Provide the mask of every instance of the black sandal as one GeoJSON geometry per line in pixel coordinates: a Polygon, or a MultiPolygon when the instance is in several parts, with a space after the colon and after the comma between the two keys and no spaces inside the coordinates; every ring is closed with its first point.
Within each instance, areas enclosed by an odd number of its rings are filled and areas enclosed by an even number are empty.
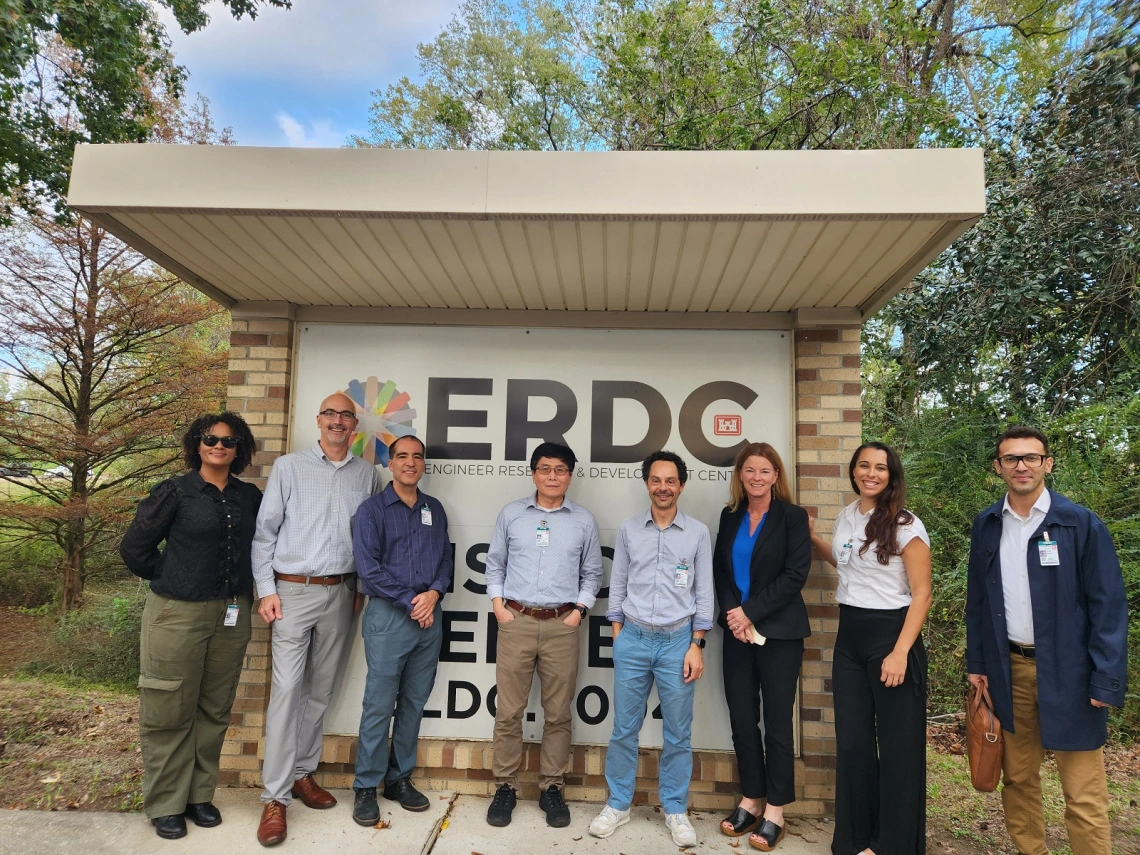
{"type": "Polygon", "coordinates": [[[731,837],[740,837],[752,830],[760,822],[760,817],[752,814],[740,806],[734,812],[723,820],[719,827],[722,833],[731,837]],[[733,827],[731,831],[726,828],[724,823],[728,823],[733,827]]]}
{"type": "Polygon", "coordinates": [[[758,830],[750,836],[748,842],[750,846],[761,851],[769,852],[774,850],[776,846],[784,837],[786,833],[786,819],[783,827],[769,820],[765,819],[758,830]],[[760,838],[758,842],[753,838],[760,838]]]}

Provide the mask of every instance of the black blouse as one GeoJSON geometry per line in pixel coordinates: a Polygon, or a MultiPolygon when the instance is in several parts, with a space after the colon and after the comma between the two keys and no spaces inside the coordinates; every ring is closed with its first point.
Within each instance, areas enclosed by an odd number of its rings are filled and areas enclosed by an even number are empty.
{"type": "Polygon", "coordinates": [[[137,576],[151,580],[151,590],[164,597],[187,601],[203,601],[252,595],[251,547],[262,494],[257,487],[231,476],[224,491],[205,482],[196,470],[157,484],[140,504],[133,520],[120,545],[120,553],[128,569],[137,576]],[[159,546],[164,540],[165,548],[160,551],[159,546]]]}

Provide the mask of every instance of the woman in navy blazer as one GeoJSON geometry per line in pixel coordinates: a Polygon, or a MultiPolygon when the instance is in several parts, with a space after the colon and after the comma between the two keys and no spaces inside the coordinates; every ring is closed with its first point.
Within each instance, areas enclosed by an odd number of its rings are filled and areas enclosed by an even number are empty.
{"type": "Polygon", "coordinates": [[[735,461],[728,505],[722,512],[713,557],[714,583],[721,611],[718,622],[725,631],[723,649],[723,678],[743,797],[737,809],[720,824],[722,832],[736,838],[754,829],[748,844],[761,851],[772,851],[785,834],[783,808],[795,800],[793,714],[805,639],[811,632],[802,593],[811,564],[811,544],[807,512],[792,503],[788,477],[779,454],[767,443],[751,443],[741,450],[735,461]],[[761,699],[764,725],[763,741],[759,730],[761,699]]]}

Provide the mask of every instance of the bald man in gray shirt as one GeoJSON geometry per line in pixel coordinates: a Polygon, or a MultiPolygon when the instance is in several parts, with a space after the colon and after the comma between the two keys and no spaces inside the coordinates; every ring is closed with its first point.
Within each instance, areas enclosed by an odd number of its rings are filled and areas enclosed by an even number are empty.
{"type": "Polygon", "coordinates": [[[355,402],[340,392],[323,400],[317,418],[321,438],[312,448],[280,457],[273,465],[259,514],[252,552],[253,571],[259,599],[258,613],[271,626],[272,688],[266,717],[265,754],[262,770],[264,807],[256,838],[264,847],[279,844],[287,838],[286,810],[294,795],[310,808],[330,808],[337,800],[312,779],[321,755],[324,719],[353,614],[359,609],[352,545],[351,519],[360,504],[383,488],[378,469],[348,451],[357,425],[355,402]]]}

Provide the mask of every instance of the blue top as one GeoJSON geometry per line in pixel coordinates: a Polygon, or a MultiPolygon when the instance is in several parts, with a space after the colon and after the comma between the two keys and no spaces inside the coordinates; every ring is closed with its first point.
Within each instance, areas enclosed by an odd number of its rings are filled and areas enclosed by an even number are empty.
{"type": "Polygon", "coordinates": [[[435,589],[442,598],[450,584],[453,571],[453,556],[444,509],[437,499],[417,490],[417,500],[411,508],[397,494],[390,483],[379,493],[361,504],[353,521],[353,549],[360,591],[371,596],[383,598],[411,613],[413,596],[435,589]]]}
{"type": "Polygon", "coordinates": [[[713,625],[713,587],[710,534],[706,525],[678,510],[675,519],[662,531],[653,520],[650,510],[623,521],[615,543],[611,572],[609,604],[605,617],[612,622],[625,623],[627,617],[642,625],[657,627],[675,624],[690,617],[692,630],[710,630],[713,625]],[[682,575],[678,571],[680,565],[689,568],[682,575]]]}
{"type": "Polygon", "coordinates": [[[532,495],[506,505],[501,511],[485,559],[487,596],[513,599],[525,606],[548,607],[577,602],[588,608],[592,607],[603,579],[602,557],[596,520],[590,511],[566,498],[558,509],[542,509],[532,495]],[[540,526],[545,530],[543,537],[544,546],[539,546],[538,531],[540,526]]]}
{"type": "Polygon", "coordinates": [[[758,536],[763,527],[767,515],[767,511],[757,525],[754,532],[749,533],[750,519],[746,514],[737,530],[732,549],[732,560],[734,580],[741,593],[741,603],[749,599],[751,578],[750,574],[752,553],[758,536]]]}

